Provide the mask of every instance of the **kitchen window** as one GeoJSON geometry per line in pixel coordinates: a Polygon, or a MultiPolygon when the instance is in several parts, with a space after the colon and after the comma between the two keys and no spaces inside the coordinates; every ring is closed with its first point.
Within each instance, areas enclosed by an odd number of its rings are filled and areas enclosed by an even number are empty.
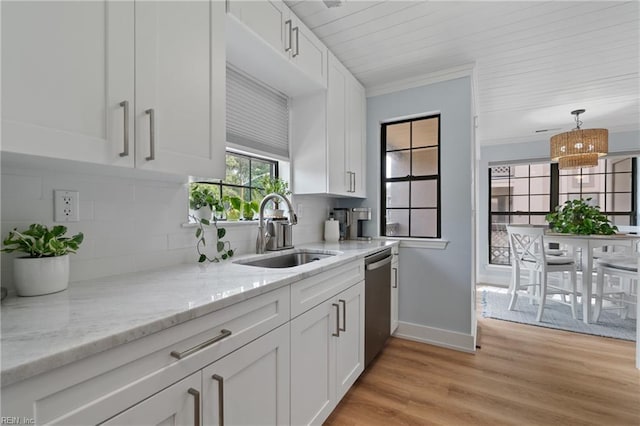
{"type": "Polygon", "coordinates": [[[381,220],[381,235],[388,236],[428,238],[441,238],[440,189],[440,114],[382,124],[381,133],[382,160],[381,169],[381,201],[383,214],[381,220]]]}
{"type": "Polygon", "coordinates": [[[278,163],[277,161],[236,152],[226,152],[226,168],[225,179],[220,182],[199,181],[198,183],[209,185],[215,191],[218,196],[218,200],[223,200],[228,197],[238,197],[245,201],[259,201],[262,199],[260,181],[265,177],[278,177],[278,163]]]}
{"type": "Polygon", "coordinates": [[[549,163],[493,166],[489,168],[489,264],[510,265],[510,255],[506,224],[546,224],[545,215],[569,199],[592,198],[591,203],[599,206],[615,225],[635,225],[637,202],[635,195],[636,191],[637,159],[629,157],[608,157],[599,160],[598,166],[590,168],[559,170],[557,165],[549,163]]]}

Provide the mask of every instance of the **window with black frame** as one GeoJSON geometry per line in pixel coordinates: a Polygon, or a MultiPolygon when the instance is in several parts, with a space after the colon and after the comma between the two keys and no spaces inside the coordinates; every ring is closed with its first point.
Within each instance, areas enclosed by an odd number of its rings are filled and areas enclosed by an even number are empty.
{"type": "Polygon", "coordinates": [[[381,179],[381,200],[383,213],[381,220],[381,235],[429,238],[440,238],[440,115],[423,117],[382,124],[381,133],[382,156],[381,179]]]}
{"type": "Polygon", "coordinates": [[[502,165],[489,167],[489,264],[510,265],[509,246],[506,229],[506,224],[546,224],[545,215],[569,199],[592,198],[591,203],[598,206],[616,225],[635,225],[637,205],[636,194],[637,159],[628,157],[608,157],[599,160],[598,166],[590,168],[559,170],[557,164],[542,163],[538,164],[502,165]]]}
{"type": "Polygon", "coordinates": [[[278,161],[232,152],[226,152],[226,168],[225,179],[219,183],[205,182],[198,183],[210,186],[218,196],[218,200],[223,200],[232,197],[237,197],[244,201],[260,201],[262,197],[261,193],[262,189],[261,184],[261,180],[266,177],[278,177],[278,161]]]}

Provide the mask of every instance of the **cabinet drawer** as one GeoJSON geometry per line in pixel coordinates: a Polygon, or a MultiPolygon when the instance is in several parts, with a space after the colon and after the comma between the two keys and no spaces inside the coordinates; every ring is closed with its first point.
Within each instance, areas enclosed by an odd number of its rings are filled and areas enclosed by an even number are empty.
{"type": "Polygon", "coordinates": [[[3,413],[34,418],[37,424],[47,423],[58,424],[97,424],[128,408],[135,403],[174,383],[287,322],[290,317],[289,287],[275,290],[101,353],[2,389],[2,399],[3,413]],[[221,334],[221,330],[229,330],[231,334],[200,348],[199,346],[221,334]],[[179,360],[177,354],[183,354],[179,360]]]}
{"type": "Polygon", "coordinates": [[[291,285],[291,318],[295,317],[301,314],[335,295],[341,291],[364,279],[364,260],[359,260],[306,279],[291,285]]]}

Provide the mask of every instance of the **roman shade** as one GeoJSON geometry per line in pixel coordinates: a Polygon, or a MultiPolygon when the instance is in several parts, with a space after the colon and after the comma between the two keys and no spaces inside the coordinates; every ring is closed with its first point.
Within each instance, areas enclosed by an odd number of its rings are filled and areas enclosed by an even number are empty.
{"type": "Polygon", "coordinates": [[[264,153],[271,154],[287,159],[289,158],[289,111],[288,98],[284,95],[228,65],[226,76],[227,85],[226,102],[227,107],[226,126],[227,142],[264,153]]]}

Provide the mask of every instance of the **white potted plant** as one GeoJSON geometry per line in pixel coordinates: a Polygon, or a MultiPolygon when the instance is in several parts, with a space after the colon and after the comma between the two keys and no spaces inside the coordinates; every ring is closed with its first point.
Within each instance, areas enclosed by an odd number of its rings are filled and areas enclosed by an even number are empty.
{"type": "Polygon", "coordinates": [[[83,240],[83,234],[79,233],[71,237],[65,237],[67,227],[59,225],[50,229],[42,224],[31,224],[27,230],[19,232],[16,228],[10,232],[3,242],[4,246],[2,251],[7,253],[16,252],[21,252],[27,255],[15,258],[13,273],[16,290],[19,296],[34,296],[58,292],[67,289],[69,280],[69,253],[75,253],[83,240]]]}
{"type": "Polygon", "coordinates": [[[191,216],[199,219],[214,220],[213,216],[220,214],[223,210],[223,206],[218,200],[215,193],[208,185],[199,183],[193,183],[190,185],[189,198],[189,204],[191,212],[191,216]]]}

